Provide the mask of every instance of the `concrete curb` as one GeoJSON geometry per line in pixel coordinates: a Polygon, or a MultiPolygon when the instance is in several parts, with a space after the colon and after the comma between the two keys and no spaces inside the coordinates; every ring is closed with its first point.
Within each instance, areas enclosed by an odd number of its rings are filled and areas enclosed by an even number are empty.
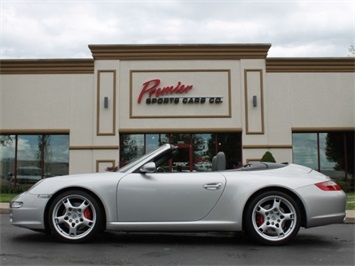
{"type": "Polygon", "coordinates": [[[354,224],[355,222],[355,210],[346,210],[346,218],[344,223],[349,223],[354,224]]]}
{"type": "Polygon", "coordinates": [[[0,201],[0,214],[8,214],[9,212],[9,203],[1,203],[0,201]]]}
{"type": "MultiPolygon", "coordinates": [[[[349,224],[355,224],[355,210],[346,210],[346,218],[344,222],[344,223],[349,224]]],[[[9,212],[9,203],[0,203],[0,214],[8,214],[9,212]]]]}

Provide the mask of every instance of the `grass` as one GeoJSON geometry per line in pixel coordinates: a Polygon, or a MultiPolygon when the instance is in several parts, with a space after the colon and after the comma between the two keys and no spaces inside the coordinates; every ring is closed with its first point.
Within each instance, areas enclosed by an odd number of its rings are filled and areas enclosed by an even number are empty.
{"type": "MultiPolygon", "coordinates": [[[[349,192],[351,193],[347,193],[347,201],[346,210],[355,210],[355,192],[349,192]]],[[[0,202],[2,202],[6,203],[11,201],[17,194],[7,193],[0,193],[0,202]]]]}
{"type": "Polygon", "coordinates": [[[351,193],[347,193],[347,202],[346,209],[349,210],[355,210],[355,192],[349,192],[351,193]]]}
{"type": "Polygon", "coordinates": [[[17,194],[7,193],[0,193],[0,202],[4,202],[6,203],[11,201],[17,194]]]}

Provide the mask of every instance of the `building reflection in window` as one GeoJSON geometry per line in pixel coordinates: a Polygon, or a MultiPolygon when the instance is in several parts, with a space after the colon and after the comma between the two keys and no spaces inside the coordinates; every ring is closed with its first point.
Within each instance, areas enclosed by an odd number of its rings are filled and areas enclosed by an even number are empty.
{"type": "Polygon", "coordinates": [[[39,134],[32,134],[24,135],[0,135],[1,144],[0,147],[0,172],[3,183],[10,183],[22,185],[30,185],[43,178],[54,176],[65,175],[69,173],[69,135],[39,134]]]}
{"type": "Polygon", "coordinates": [[[198,172],[212,171],[212,164],[211,155],[215,153],[215,149],[211,150],[209,148],[209,143],[214,142],[212,141],[213,135],[211,134],[195,134],[194,137],[193,153],[194,157],[193,163],[194,165],[194,169],[198,172]]]}
{"type": "Polygon", "coordinates": [[[212,158],[219,151],[225,152],[227,160],[227,169],[237,168],[241,166],[242,159],[241,142],[241,133],[200,133],[196,134],[182,133],[167,133],[165,134],[120,134],[120,167],[122,167],[134,159],[139,157],[149,152],[166,143],[169,143],[183,147],[184,151],[180,151],[187,155],[192,154],[192,158],[189,158],[186,165],[190,165],[192,162],[192,171],[212,171],[212,158]]]}
{"type": "Polygon", "coordinates": [[[133,160],[142,156],[145,154],[144,139],[144,134],[121,134],[120,137],[120,163],[119,167],[122,167],[127,164],[133,160]]]}
{"type": "Polygon", "coordinates": [[[354,132],[316,132],[314,133],[293,133],[293,162],[299,164],[304,165],[321,172],[331,177],[346,180],[353,178],[354,174],[354,132]]]}

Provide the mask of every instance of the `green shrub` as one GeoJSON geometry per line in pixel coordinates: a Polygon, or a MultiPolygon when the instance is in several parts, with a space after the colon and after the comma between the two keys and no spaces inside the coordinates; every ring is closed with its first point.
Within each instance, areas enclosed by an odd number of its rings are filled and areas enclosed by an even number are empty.
{"type": "Polygon", "coordinates": [[[343,191],[347,193],[348,192],[353,192],[355,191],[354,186],[354,182],[351,180],[335,180],[337,184],[341,187],[343,191]]]}
{"type": "Polygon", "coordinates": [[[271,152],[267,151],[263,156],[260,161],[263,162],[270,162],[275,163],[276,161],[271,152]]]}
{"type": "Polygon", "coordinates": [[[16,187],[9,185],[4,185],[0,186],[0,193],[13,194],[19,194],[27,190],[28,190],[29,187],[27,186],[14,186],[16,187]]]}

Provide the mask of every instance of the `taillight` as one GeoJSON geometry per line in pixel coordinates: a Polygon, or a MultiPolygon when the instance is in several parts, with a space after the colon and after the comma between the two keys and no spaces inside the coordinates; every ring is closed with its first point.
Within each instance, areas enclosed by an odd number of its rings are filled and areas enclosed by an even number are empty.
{"type": "Polygon", "coordinates": [[[316,186],[322,190],[327,191],[338,191],[342,190],[340,186],[333,181],[331,180],[327,180],[329,181],[325,181],[320,183],[315,184],[316,186]]]}

